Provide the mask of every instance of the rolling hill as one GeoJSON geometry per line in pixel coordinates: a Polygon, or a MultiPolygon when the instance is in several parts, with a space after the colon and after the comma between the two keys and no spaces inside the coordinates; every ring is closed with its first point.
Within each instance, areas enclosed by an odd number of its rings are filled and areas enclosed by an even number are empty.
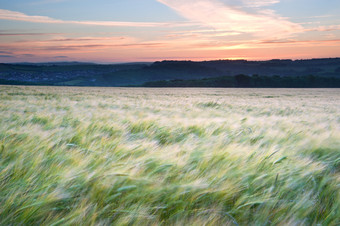
{"type": "MultiPolygon", "coordinates": [[[[68,62],[44,63],[35,63],[0,64],[0,84],[24,84],[70,86],[138,86],[154,84],[154,82],[179,80],[188,81],[201,80],[201,82],[211,78],[223,77],[227,80],[233,79],[237,75],[242,75],[250,77],[258,76],[261,77],[277,78],[277,81],[298,77],[304,78],[307,76],[329,82],[340,79],[340,58],[328,58],[324,59],[292,60],[246,61],[248,60],[227,60],[205,61],[198,62],[190,61],[160,61],[152,63],[97,64],[91,63],[68,62]]],[[[189,82],[182,82],[180,86],[184,86],[189,82]]]]}

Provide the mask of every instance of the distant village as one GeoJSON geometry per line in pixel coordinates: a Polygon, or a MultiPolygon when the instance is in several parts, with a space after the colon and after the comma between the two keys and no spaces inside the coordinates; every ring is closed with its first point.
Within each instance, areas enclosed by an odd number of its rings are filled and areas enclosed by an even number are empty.
{"type": "Polygon", "coordinates": [[[24,72],[18,71],[4,72],[0,72],[0,79],[13,80],[17,81],[17,80],[21,81],[30,82],[53,81],[66,80],[71,79],[77,77],[90,77],[94,76],[99,75],[98,71],[91,70],[88,70],[84,71],[74,71],[52,72],[24,72]]]}

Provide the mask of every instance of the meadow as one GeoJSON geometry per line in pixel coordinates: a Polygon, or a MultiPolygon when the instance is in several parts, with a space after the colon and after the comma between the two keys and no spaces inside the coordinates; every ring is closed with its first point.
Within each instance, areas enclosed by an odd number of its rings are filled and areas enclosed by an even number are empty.
{"type": "Polygon", "coordinates": [[[58,87],[0,86],[0,225],[232,225],[340,225],[340,89],[207,89],[197,88],[177,89],[58,87]]]}

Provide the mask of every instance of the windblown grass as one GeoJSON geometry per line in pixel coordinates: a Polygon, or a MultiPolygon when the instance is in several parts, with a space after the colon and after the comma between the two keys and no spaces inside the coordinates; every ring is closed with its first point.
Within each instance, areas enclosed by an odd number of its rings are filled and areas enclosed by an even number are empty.
{"type": "Polygon", "coordinates": [[[99,88],[23,87],[0,86],[0,225],[30,225],[34,224],[51,225],[222,225],[309,225],[313,224],[340,225],[340,89],[334,89],[155,89],[99,88]]]}

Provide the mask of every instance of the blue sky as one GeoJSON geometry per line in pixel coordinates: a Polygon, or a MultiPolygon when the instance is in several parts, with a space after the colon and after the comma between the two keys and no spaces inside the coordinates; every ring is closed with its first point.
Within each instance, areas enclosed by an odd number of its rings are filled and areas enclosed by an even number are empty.
{"type": "Polygon", "coordinates": [[[157,1],[151,0],[100,0],[96,1],[90,0],[27,0],[17,0],[5,1],[1,0],[1,8],[22,12],[27,14],[36,15],[47,16],[60,19],[69,20],[107,20],[130,21],[165,21],[182,19],[177,14],[167,7],[157,1]]]}
{"type": "Polygon", "coordinates": [[[334,0],[210,0],[55,0],[0,0],[0,62],[11,62],[28,61],[35,62],[68,60],[106,62],[150,61],[166,59],[206,60],[215,59],[254,59],[291,58],[295,59],[325,57],[340,57],[340,0],[334,0]]]}

